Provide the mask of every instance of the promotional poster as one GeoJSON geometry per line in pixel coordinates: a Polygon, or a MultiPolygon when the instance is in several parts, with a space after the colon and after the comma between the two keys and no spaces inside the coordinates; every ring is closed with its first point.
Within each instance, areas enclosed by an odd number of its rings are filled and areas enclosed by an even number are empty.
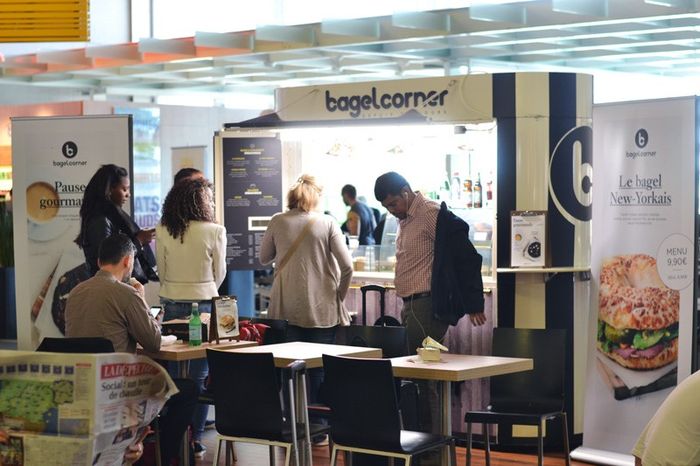
{"type": "Polygon", "coordinates": [[[79,282],[89,278],[83,252],[74,242],[80,230],[80,209],[86,184],[101,165],[111,163],[124,167],[131,173],[131,115],[113,116],[21,118],[12,118],[12,134],[14,189],[14,244],[15,248],[18,342],[20,349],[32,349],[45,337],[63,336],[65,304],[69,291],[79,282]]]}
{"type": "Polygon", "coordinates": [[[692,322],[695,270],[696,208],[695,98],[685,98],[659,101],[605,105],[594,108],[594,155],[597,166],[606,168],[595,173],[593,194],[592,305],[589,328],[589,351],[584,424],[584,447],[629,455],[640,433],[674,386],[690,374],[692,345],[692,322]]]}

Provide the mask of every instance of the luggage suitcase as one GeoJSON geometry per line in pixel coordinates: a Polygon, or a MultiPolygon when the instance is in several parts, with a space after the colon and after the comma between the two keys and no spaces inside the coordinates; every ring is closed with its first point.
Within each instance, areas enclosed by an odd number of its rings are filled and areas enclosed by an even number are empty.
{"type": "Polygon", "coordinates": [[[375,291],[380,294],[380,316],[374,323],[375,326],[401,326],[400,322],[392,316],[385,315],[385,298],[386,288],[378,285],[365,285],[360,288],[362,295],[362,325],[367,326],[367,308],[366,297],[368,292],[375,291]]]}

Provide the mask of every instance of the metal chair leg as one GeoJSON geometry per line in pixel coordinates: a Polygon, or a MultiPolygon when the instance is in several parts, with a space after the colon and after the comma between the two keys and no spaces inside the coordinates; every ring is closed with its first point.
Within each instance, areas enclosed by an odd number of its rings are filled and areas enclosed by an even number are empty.
{"type": "Polygon", "coordinates": [[[489,424],[484,423],[483,425],[482,423],[482,428],[485,439],[485,450],[486,466],[490,466],[490,443],[489,424]]]}
{"type": "Polygon", "coordinates": [[[218,463],[221,446],[222,439],[218,437],[217,442],[216,449],[214,453],[214,456],[212,465],[214,466],[218,466],[218,463]]]}
{"type": "Polygon", "coordinates": [[[542,420],[541,418],[538,424],[538,466],[543,466],[543,445],[542,424],[542,420]]]}
{"type": "Polygon", "coordinates": [[[297,432],[296,407],[295,399],[296,392],[294,389],[294,382],[292,378],[290,378],[289,383],[289,409],[290,421],[292,432],[292,448],[294,449],[295,461],[295,466],[301,466],[300,460],[298,439],[297,432]]]}
{"type": "Polygon", "coordinates": [[[301,388],[300,405],[301,403],[300,410],[302,414],[302,421],[304,425],[305,432],[306,448],[305,450],[308,456],[308,463],[311,464],[312,462],[312,450],[310,432],[310,423],[308,415],[307,396],[307,392],[306,375],[303,375],[300,379],[301,388]]]}
{"type": "Polygon", "coordinates": [[[231,460],[233,463],[237,462],[237,459],[234,448],[234,442],[230,441],[232,442],[227,442],[227,451],[229,452],[231,459],[231,460]]]}
{"type": "Polygon", "coordinates": [[[449,463],[453,466],[457,466],[456,446],[456,442],[454,438],[453,438],[450,443],[449,447],[450,451],[450,458],[451,463],[449,463]]]}
{"type": "Polygon", "coordinates": [[[337,452],[337,446],[333,446],[331,454],[330,466],[336,466],[337,452]]]}
{"type": "Polygon", "coordinates": [[[230,444],[230,441],[226,440],[225,441],[224,447],[225,451],[225,466],[230,466],[232,462],[231,453],[231,449],[229,448],[230,444]]]}
{"type": "Polygon", "coordinates": [[[270,445],[269,448],[269,462],[270,466],[275,466],[275,447],[272,445],[270,445]]]}
{"type": "Polygon", "coordinates": [[[289,447],[285,447],[285,466],[290,466],[291,456],[291,450],[292,446],[287,446],[289,447]]]}
{"type": "Polygon", "coordinates": [[[466,462],[466,466],[471,466],[472,444],[472,424],[471,422],[467,422],[467,441],[466,462]]]}
{"type": "Polygon", "coordinates": [[[568,427],[567,416],[566,412],[562,412],[561,416],[562,424],[563,439],[565,451],[565,462],[566,466],[570,466],[570,451],[568,433],[568,427]]]}

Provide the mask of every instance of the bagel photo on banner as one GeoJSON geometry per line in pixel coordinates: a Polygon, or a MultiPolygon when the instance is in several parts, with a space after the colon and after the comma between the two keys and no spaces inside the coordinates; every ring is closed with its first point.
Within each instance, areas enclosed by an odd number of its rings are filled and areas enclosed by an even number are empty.
{"type": "Polygon", "coordinates": [[[594,172],[591,263],[591,308],[589,316],[588,355],[585,396],[584,447],[629,455],[641,431],[676,384],[690,374],[695,283],[695,223],[697,203],[695,140],[696,126],[694,98],[597,105],[593,113],[595,167],[605,167],[594,172]]]}

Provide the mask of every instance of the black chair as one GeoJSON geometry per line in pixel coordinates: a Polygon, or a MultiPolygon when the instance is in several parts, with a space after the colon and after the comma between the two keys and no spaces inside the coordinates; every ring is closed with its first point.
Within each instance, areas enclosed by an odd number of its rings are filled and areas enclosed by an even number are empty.
{"type": "Polygon", "coordinates": [[[493,377],[490,382],[490,392],[491,402],[486,411],[470,411],[464,416],[467,427],[467,466],[471,464],[472,423],[481,423],[484,429],[486,465],[490,465],[490,443],[487,426],[491,424],[516,425],[530,425],[538,427],[538,465],[543,465],[543,445],[542,426],[545,421],[559,417],[561,422],[566,459],[566,464],[569,465],[569,453],[567,417],[564,407],[564,377],[566,337],[566,331],[558,329],[529,329],[495,328],[493,334],[493,356],[533,358],[534,362],[534,370],[493,377]]]}
{"type": "Polygon", "coordinates": [[[112,343],[109,339],[98,337],[72,338],[63,338],[46,337],[42,341],[36,351],[45,352],[68,353],[85,353],[89,354],[104,353],[114,353],[114,347],[112,343]]]}
{"type": "Polygon", "coordinates": [[[281,343],[286,342],[288,325],[288,321],[280,319],[256,318],[252,318],[250,323],[260,323],[268,326],[269,327],[265,332],[262,344],[265,345],[281,343]]]}
{"type": "Polygon", "coordinates": [[[449,447],[452,465],[456,465],[455,442],[453,437],[405,430],[401,429],[399,412],[394,383],[391,361],[384,359],[366,359],[339,357],[323,355],[323,361],[328,399],[331,409],[331,436],[333,443],[331,466],[335,466],[338,451],[366,453],[386,457],[404,459],[406,466],[410,465],[413,456],[430,450],[449,447]]]}
{"type": "MultiPolygon", "coordinates": [[[[221,443],[238,442],[265,444],[270,447],[270,464],[274,464],[274,446],[284,447],[286,451],[285,464],[289,465],[292,453],[298,466],[300,454],[299,443],[306,441],[306,455],[311,458],[310,437],[328,432],[328,426],[309,425],[307,419],[296,419],[295,399],[301,400],[300,412],[305,412],[306,389],[304,380],[305,366],[304,361],[296,361],[284,369],[284,379],[289,388],[289,399],[285,409],[280,396],[280,389],[274,363],[274,359],[272,353],[237,353],[207,349],[207,357],[212,378],[212,390],[214,394],[216,415],[217,445],[213,464],[217,465],[221,443]]],[[[227,466],[229,462],[227,449],[227,466]]]]}
{"type": "MultiPolygon", "coordinates": [[[[250,323],[261,323],[266,325],[269,327],[265,332],[262,344],[263,345],[282,343],[286,342],[286,338],[288,325],[288,321],[279,319],[252,318],[250,323]]],[[[214,405],[214,395],[210,387],[206,387],[200,394],[198,398],[198,402],[203,404],[214,405]]]]}

